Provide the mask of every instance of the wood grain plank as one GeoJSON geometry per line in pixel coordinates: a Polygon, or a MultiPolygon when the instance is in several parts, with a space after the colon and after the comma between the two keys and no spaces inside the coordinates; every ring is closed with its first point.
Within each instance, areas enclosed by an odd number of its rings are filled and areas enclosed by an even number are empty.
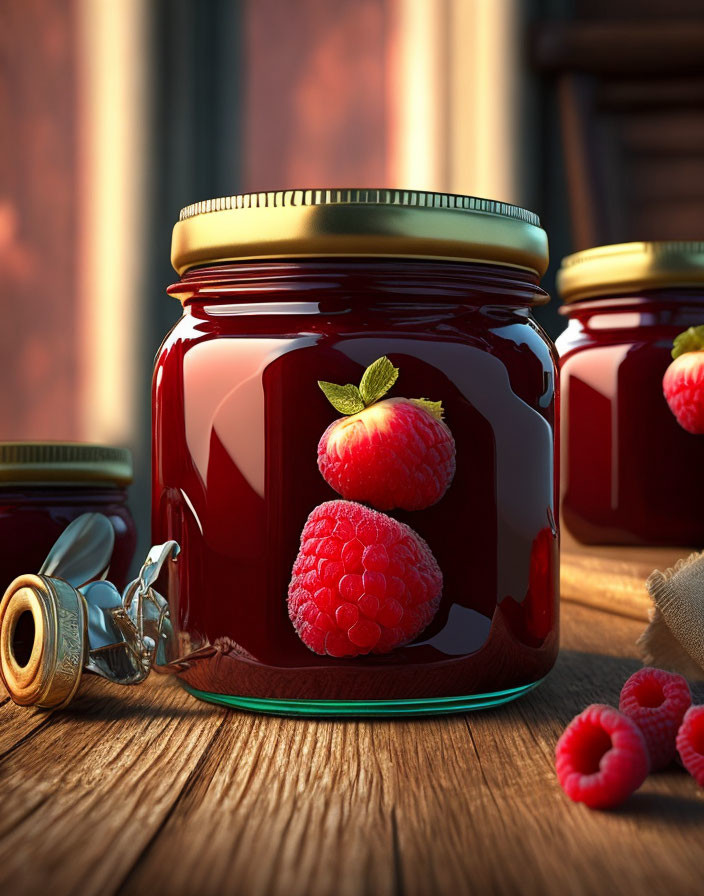
{"type": "MultiPolygon", "coordinates": [[[[619,812],[595,813],[569,803],[558,787],[553,768],[553,747],[566,722],[590,701],[616,702],[622,681],[639,666],[634,645],[643,624],[573,604],[563,606],[563,648],[556,668],[542,687],[524,700],[497,710],[427,720],[314,722],[241,714],[199,704],[159,679],[140,689],[117,689],[93,681],[72,712],[57,715],[0,759],[0,818],[7,821],[0,836],[0,889],[22,896],[51,886],[53,896],[79,891],[83,893],[262,894],[296,896],[490,893],[601,894],[634,892],[695,893],[700,887],[704,850],[704,800],[694,781],[678,768],[653,777],[619,812]]],[[[8,705],[18,718],[32,715],[8,705]]],[[[13,721],[19,736],[25,723],[13,721]]]]}
{"type": "Polygon", "coordinates": [[[645,586],[646,579],[654,569],[664,570],[674,565],[678,559],[689,556],[694,549],[690,547],[638,547],[581,545],[564,532],[562,538],[560,585],[563,599],[639,620],[647,620],[651,602],[645,586]]]}
{"type": "Polygon", "coordinates": [[[7,698],[0,706],[0,761],[20,745],[32,737],[34,733],[40,730],[51,722],[51,714],[37,710],[29,709],[23,712],[18,712],[17,707],[7,698]]]}
{"type": "MultiPolygon", "coordinates": [[[[43,892],[50,883],[53,893],[112,893],[171,809],[228,713],[198,706],[179,689],[154,682],[135,689],[119,688],[97,680],[88,680],[81,696],[68,710],[49,716],[0,760],[0,817],[5,822],[0,840],[0,891],[18,894],[43,892]]],[[[13,727],[17,732],[39,714],[12,706],[17,719],[13,727]]]]}
{"type": "MultiPolygon", "coordinates": [[[[593,623],[601,614],[574,606],[566,610],[566,648],[554,673],[536,694],[497,712],[466,716],[482,771],[484,798],[478,797],[469,769],[470,756],[453,765],[457,781],[435,802],[408,790],[399,819],[400,847],[408,893],[561,893],[588,894],[644,892],[696,892],[704,850],[700,844],[704,812],[700,793],[690,778],[678,769],[649,779],[642,791],[616,813],[594,813],[568,802],[558,787],[553,768],[553,747],[566,722],[589,701],[616,701],[621,683],[638,665],[633,644],[641,626],[624,619],[601,617],[601,626],[593,623]],[[428,839],[427,830],[442,831],[442,835],[428,839]],[[667,857],[669,849],[678,856],[676,860],[667,857]]],[[[442,757],[433,756],[416,772],[424,780],[444,780],[448,748],[442,757]]],[[[464,740],[453,726],[445,728],[445,737],[456,741],[455,752],[460,757],[464,740]]]]}
{"type": "Polygon", "coordinates": [[[634,646],[640,624],[572,605],[564,610],[567,645],[554,673],[535,695],[515,705],[490,712],[420,721],[323,723],[258,719],[251,722],[251,743],[247,752],[228,747],[208,756],[205,781],[178,808],[124,886],[123,893],[142,893],[161,883],[169,893],[186,892],[185,881],[200,894],[219,893],[234,879],[246,894],[407,893],[603,893],[605,874],[616,874],[613,893],[654,880],[675,887],[692,883],[695,863],[703,857],[698,842],[701,804],[693,781],[677,770],[652,780],[628,810],[605,818],[569,804],[556,783],[552,758],[555,743],[566,722],[590,700],[617,700],[622,681],[639,666],[634,646]],[[660,811],[686,831],[678,838],[679,852],[689,854],[684,873],[669,863],[662,868],[653,842],[637,852],[642,865],[633,872],[627,859],[644,806],[653,803],[652,837],[658,836],[660,811]],[[615,839],[622,853],[610,859],[610,845],[615,839]],[[167,862],[174,850],[180,857],[178,866],[167,862]],[[585,828],[589,830],[589,844],[581,844],[585,828]]]}
{"type": "Polygon", "coordinates": [[[228,728],[209,757],[197,782],[181,802],[160,835],[119,892],[144,893],[156,887],[170,893],[185,892],[185,880],[191,893],[207,894],[231,891],[236,880],[239,892],[250,894],[355,894],[363,891],[389,895],[395,892],[392,832],[385,786],[384,745],[375,736],[377,725],[354,722],[310,722],[241,715],[243,731],[228,728]],[[168,859],[177,850],[180,862],[176,865],[168,859]]]}

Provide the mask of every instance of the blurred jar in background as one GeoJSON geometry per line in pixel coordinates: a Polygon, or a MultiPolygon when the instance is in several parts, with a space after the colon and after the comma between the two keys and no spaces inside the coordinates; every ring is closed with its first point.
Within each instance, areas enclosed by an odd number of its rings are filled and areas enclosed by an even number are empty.
{"type": "Polygon", "coordinates": [[[672,414],[663,395],[662,378],[670,362],[673,339],[688,327],[704,323],[704,243],[698,242],[626,243],[590,249],[564,258],[558,277],[558,290],[565,304],[560,311],[568,317],[568,327],[556,342],[561,359],[562,419],[562,520],[572,535],[584,543],[703,545],[704,534],[704,437],[685,432],[672,414]]]}
{"type": "Polygon", "coordinates": [[[136,527],[127,504],[127,485],[132,481],[132,460],[130,452],[125,449],[77,443],[25,443],[9,442],[0,444],[0,594],[18,575],[38,572],[52,545],[70,522],[83,513],[98,512],[108,517],[115,531],[115,545],[109,579],[121,589],[126,584],[136,545],[136,527]]]}

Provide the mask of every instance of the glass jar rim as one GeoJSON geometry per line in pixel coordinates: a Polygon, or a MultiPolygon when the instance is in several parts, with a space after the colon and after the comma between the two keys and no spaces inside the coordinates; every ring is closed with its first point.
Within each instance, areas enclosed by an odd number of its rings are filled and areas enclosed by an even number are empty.
{"type": "Polygon", "coordinates": [[[466,302],[468,281],[474,291],[486,284],[491,291],[491,299],[497,304],[510,304],[517,290],[524,293],[517,303],[531,307],[547,304],[552,297],[540,286],[539,276],[535,272],[490,262],[399,257],[369,257],[357,258],[329,256],[325,257],[246,260],[198,265],[186,271],[180,279],[166,288],[167,294],[179,300],[184,307],[197,303],[214,303],[247,297],[248,302],[266,302],[275,294],[278,302],[299,301],[294,288],[300,283],[307,294],[318,280],[327,289],[333,283],[346,295],[359,288],[360,276],[364,278],[363,294],[365,298],[386,292],[397,296],[401,283],[407,283],[416,296],[427,286],[451,300],[466,302]],[[498,277],[501,282],[501,294],[495,292],[498,277]]]}
{"type": "Polygon", "coordinates": [[[313,189],[241,194],[198,202],[183,209],[173,231],[171,261],[180,276],[194,266],[231,261],[328,257],[410,257],[433,260],[485,262],[522,269],[543,276],[548,264],[548,238],[535,214],[516,205],[457,194],[385,189],[313,189]]]}

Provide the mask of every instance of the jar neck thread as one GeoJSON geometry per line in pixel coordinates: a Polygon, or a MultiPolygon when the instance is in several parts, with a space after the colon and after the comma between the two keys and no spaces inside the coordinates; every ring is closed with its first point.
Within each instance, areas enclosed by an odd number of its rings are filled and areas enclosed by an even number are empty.
{"type": "Polygon", "coordinates": [[[403,297],[412,302],[414,295],[425,297],[431,292],[440,301],[461,302],[478,295],[483,303],[532,306],[546,303],[550,298],[539,286],[537,276],[521,269],[495,265],[400,259],[347,259],[321,260],[214,265],[192,269],[166,291],[184,304],[194,301],[236,301],[240,298],[249,302],[270,299],[273,294],[280,300],[300,300],[301,295],[327,289],[341,290],[348,296],[369,295],[372,290],[376,297],[403,297]]]}

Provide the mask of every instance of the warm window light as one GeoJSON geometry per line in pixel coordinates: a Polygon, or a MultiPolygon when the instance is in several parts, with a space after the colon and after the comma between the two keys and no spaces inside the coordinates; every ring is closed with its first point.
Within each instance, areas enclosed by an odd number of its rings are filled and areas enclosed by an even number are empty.
{"type": "Polygon", "coordinates": [[[145,196],[146,136],[148,132],[148,45],[148,0],[122,0],[118,3],[79,0],[77,7],[79,27],[79,173],[80,179],[78,267],[80,280],[80,347],[81,371],[80,422],[82,438],[108,443],[130,442],[136,419],[136,360],[141,349],[139,321],[145,238],[145,196]]]}
{"type": "MultiPolygon", "coordinates": [[[[140,373],[133,362],[142,350],[139,343],[146,228],[145,206],[150,72],[149,32],[150,10],[149,0],[122,0],[118,3],[78,0],[80,118],[79,137],[80,170],[79,239],[81,394],[79,404],[80,432],[85,439],[121,443],[133,441],[140,373]]],[[[390,142],[386,167],[390,186],[466,193],[521,203],[517,173],[518,85],[520,3],[516,0],[388,0],[393,22],[388,61],[390,92],[385,100],[390,122],[390,142]]]]}
{"type": "Polygon", "coordinates": [[[393,185],[477,195],[518,203],[522,200],[517,176],[519,39],[521,15],[519,0],[449,0],[440,4],[429,0],[397,0],[393,47],[390,106],[392,113],[391,169],[393,185]]]}

